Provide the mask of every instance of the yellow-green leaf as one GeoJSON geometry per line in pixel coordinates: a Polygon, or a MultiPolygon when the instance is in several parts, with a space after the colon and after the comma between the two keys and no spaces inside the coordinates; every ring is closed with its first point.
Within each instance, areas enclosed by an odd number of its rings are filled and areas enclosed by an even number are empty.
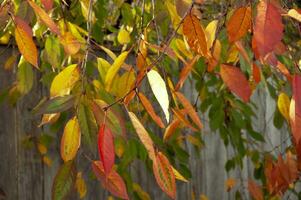
{"type": "Polygon", "coordinates": [[[85,181],[82,177],[82,172],[78,172],[77,174],[76,183],[75,181],[75,186],[79,195],[80,199],[83,199],[86,195],[87,191],[87,187],[85,181]]]}
{"type": "Polygon", "coordinates": [[[212,46],[216,36],[216,32],[218,23],[218,20],[214,20],[210,22],[207,26],[205,30],[205,33],[207,41],[207,45],[208,51],[212,46]]]}
{"type": "Polygon", "coordinates": [[[109,69],[106,75],[105,82],[105,87],[107,91],[110,91],[112,83],[113,80],[118,71],[124,62],[128,55],[128,52],[126,51],[122,53],[114,60],[114,62],[110,68],[109,69]]]}
{"type": "Polygon", "coordinates": [[[179,180],[184,182],[188,182],[188,180],[184,177],[183,176],[183,175],[179,173],[181,172],[178,172],[175,168],[171,166],[172,168],[172,170],[175,176],[175,178],[179,180]]]}
{"type": "Polygon", "coordinates": [[[55,77],[52,82],[50,89],[50,95],[51,97],[62,96],[68,95],[70,92],[76,81],[77,82],[79,80],[80,74],[76,64],[71,64],[73,65],[70,65],[63,70],[57,75],[55,77]]]}
{"type": "Polygon", "coordinates": [[[150,70],[147,74],[148,80],[150,84],[152,90],[162,109],[165,115],[166,121],[169,122],[169,119],[170,117],[168,109],[169,109],[169,99],[167,91],[165,82],[164,81],[158,72],[154,70],[150,70]]]}
{"type": "Polygon", "coordinates": [[[144,127],[134,113],[130,112],[128,112],[129,114],[129,116],[136,131],[138,136],[145,147],[148,153],[150,159],[154,160],[155,158],[155,151],[153,146],[153,142],[148,133],[145,129],[144,127]]]}
{"type": "Polygon", "coordinates": [[[289,114],[290,100],[288,96],[284,93],[280,93],[278,97],[277,105],[280,112],[284,118],[288,121],[289,121],[289,114]]]}
{"type": "Polygon", "coordinates": [[[76,117],[74,117],[68,121],[64,129],[64,132],[61,141],[61,155],[62,159],[66,162],[70,160],[73,160],[76,155],[78,150],[80,146],[81,136],[80,129],[78,121],[76,117]]]}

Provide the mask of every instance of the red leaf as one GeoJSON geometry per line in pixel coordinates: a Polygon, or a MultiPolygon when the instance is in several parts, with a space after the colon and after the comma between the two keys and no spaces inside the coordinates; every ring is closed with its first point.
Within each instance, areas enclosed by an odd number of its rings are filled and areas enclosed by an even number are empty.
{"type": "Polygon", "coordinates": [[[92,169],[98,180],[102,182],[103,187],[109,191],[114,195],[119,198],[125,199],[129,199],[126,188],[125,184],[121,176],[114,170],[112,170],[107,176],[104,171],[103,164],[102,165],[101,161],[93,161],[92,164],[92,169]]]}
{"type": "Polygon", "coordinates": [[[167,158],[160,152],[157,153],[156,158],[153,163],[153,171],[157,182],[160,187],[167,195],[173,199],[175,199],[176,191],[175,177],[171,166],[167,158]]]}
{"type": "Polygon", "coordinates": [[[248,102],[250,98],[251,94],[251,89],[249,84],[245,76],[240,70],[239,68],[223,64],[222,66],[221,64],[221,69],[220,73],[222,78],[224,82],[231,91],[241,98],[244,102],[248,102]]]}
{"type": "Polygon", "coordinates": [[[108,128],[103,124],[104,125],[101,125],[98,136],[98,147],[99,155],[104,167],[105,175],[108,175],[112,169],[112,168],[114,164],[115,156],[114,147],[114,143],[113,136],[110,129],[108,128]]]}
{"type": "Polygon", "coordinates": [[[268,53],[274,50],[275,46],[281,41],[283,34],[283,26],[281,18],[281,15],[278,9],[274,4],[269,1],[260,1],[260,2],[257,7],[257,15],[255,21],[254,34],[254,38],[258,52],[263,58],[267,53],[268,53]]]}
{"type": "Polygon", "coordinates": [[[254,81],[258,84],[261,80],[260,68],[254,63],[253,63],[252,67],[253,77],[254,81]]]}
{"type": "Polygon", "coordinates": [[[41,0],[42,3],[46,11],[48,11],[52,9],[53,5],[53,0],[41,0]]]}

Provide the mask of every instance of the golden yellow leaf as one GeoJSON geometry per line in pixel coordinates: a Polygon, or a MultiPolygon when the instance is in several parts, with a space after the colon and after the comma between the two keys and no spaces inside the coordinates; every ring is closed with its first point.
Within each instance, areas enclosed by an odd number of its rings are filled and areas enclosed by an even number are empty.
{"type": "Polygon", "coordinates": [[[189,59],[192,59],[193,57],[192,53],[188,50],[188,46],[186,46],[184,41],[181,39],[175,39],[176,46],[178,51],[182,53],[183,55],[189,59]]]}
{"type": "Polygon", "coordinates": [[[188,182],[188,180],[179,173],[181,172],[178,172],[175,168],[171,166],[172,168],[172,170],[175,176],[175,178],[179,180],[184,182],[188,182]]]}
{"type": "Polygon", "coordinates": [[[295,19],[299,21],[300,23],[301,21],[301,14],[295,9],[290,9],[287,14],[289,15],[287,16],[291,16],[290,17],[295,19]]]}
{"type": "Polygon", "coordinates": [[[64,48],[64,51],[68,54],[73,55],[77,53],[80,50],[81,46],[80,42],[79,42],[74,35],[70,32],[66,32],[59,37],[60,41],[64,48]]]}
{"type": "Polygon", "coordinates": [[[75,181],[75,186],[79,195],[80,199],[83,199],[86,195],[87,191],[87,187],[85,181],[82,177],[82,172],[78,172],[77,174],[76,183],[75,181]]]}
{"type": "MultiPolygon", "coordinates": [[[[167,8],[167,9],[169,13],[171,18],[172,24],[175,30],[178,27],[181,21],[181,17],[178,14],[176,8],[176,6],[168,0],[165,1],[167,8]]],[[[182,33],[182,28],[180,27],[177,32],[180,34],[182,33]]]]}
{"type": "Polygon", "coordinates": [[[236,46],[232,46],[229,51],[228,54],[227,63],[234,63],[238,61],[238,57],[239,53],[238,48],[237,50],[236,46]]]}
{"type": "Polygon", "coordinates": [[[60,150],[62,159],[66,162],[70,160],[74,159],[80,146],[81,136],[80,129],[77,118],[75,117],[68,121],[64,129],[64,132],[61,141],[61,145],[60,150]]]}
{"type": "Polygon", "coordinates": [[[207,41],[207,45],[208,51],[212,46],[216,36],[216,32],[218,23],[218,20],[214,20],[210,22],[207,26],[205,30],[205,33],[207,41]]]}
{"type": "Polygon", "coordinates": [[[45,164],[49,167],[53,166],[52,165],[52,161],[53,163],[52,159],[47,156],[43,156],[42,159],[45,164]]]}
{"type": "Polygon", "coordinates": [[[209,200],[207,196],[203,194],[200,195],[200,200],[209,200]]]}
{"type": "Polygon", "coordinates": [[[9,32],[7,32],[2,36],[0,38],[0,44],[2,44],[7,45],[9,41],[11,36],[9,32]]]}
{"type": "Polygon", "coordinates": [[[150,70],[147,74],[148,80],[150,84],[152,90],[164,113],[165,115],[166,121],[169,122],[169,119],[170,117],[168,109],[169,109],[169,99],[167,91],[165,82],[157,71],[153,70],[150,70]]]}
{"type": "Polygon", "coordinates": [[[141,200],[151,200],[150,196],[149,195],[149,194],[144,191],[143,190],[137,183],[133,183],[133,189],[137,194],[141,200]]]}
{"type": "Polygon", "coordinates": [[[41,123],[37,126],[40,127],[41,127],[41,126],[49,123],[51,124],[57,121],[60,116],[60,113],[53,113],[51,114],[44,114],[42,118],[41,123]]]}
{"type": "Polygon", "coordinates": [[[226,180],[226,184],[227,192],[228,192],[235,186],[236,182],[236,180],[232,178],[230,178],[226,180]]]}
{"type": "Polygon", "coordinates": [[[122,97],[129,92],[131,88],[135,82],[136,78],[135,73],[132,69],[132,71],[124,72],[126,73],[122,74],[118,80],[115,85],[117,86],[113,89],[115,89],[115,93],[117,97],[122,97]]]}
{"type": "Polygon", "coordinates": [[[41,155],[43,155],[47,153],[47,147],[44,145],[40,143],[38,143],[37,146],[38,150],[41,155]]]}
{"type": "Polygon", "coordinates": [[[119,30],[119,32],[117,38],[118,42],[121,44],[126,44],[130,43],[131,40],[130,35],[130,34],[126,29],[122,28],[119,30]]]}
{"type": "Polygon", "coordinates": [[[148,133],[145,129],[144,127],[134,113],[130,112],[128,112],[129,114],[129,116],[136,131],[138,136],[145,147],[148,153],[150,159],[153,160],[155,159],[155,151],[153,146],[153,142],[148,133]]]}
{"type": "Polygon", "coordinates": [[[114,60],[114,62],[107,72],[105,79],[105,87],[107,91],[110,91],[111,89],[112,83],[115,76],[127,57],[128,56],[128,52],[126,51],[122,53],[114,60]]]}
{"type": "Polygon", "coordinates": [[[79,80],[80,74],[76,64],[71,64],[73,65],[70,65],[64,69],[57,75],[55,77],[52,82],[50,89],[50,96],[52,97],[68,95],[70,92],[76,81],[77,82],[79,80]]]}
{"type": "Polygon", "coordinates": [[[289,97],[284,93],[283,92],[279,94],[277,104],[279,110],[283,117],[289,122],[289,115],[290,101],[289,97]]]}

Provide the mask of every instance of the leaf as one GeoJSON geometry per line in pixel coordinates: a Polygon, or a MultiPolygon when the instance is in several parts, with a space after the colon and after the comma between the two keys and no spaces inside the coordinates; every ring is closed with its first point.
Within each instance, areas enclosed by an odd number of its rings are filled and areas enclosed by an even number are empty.
{"type": "Polygon", "coordinates": [[[284,93],[283,92],[279,94],[277,104],[279,110],[283,117],[289,122],[289,114],[290,100],[288,96],[284,93]]]}
{"type": "Polygon", "coordinates": [[[67,199],[68,196],[71,192],[74,186],[76,178],[76,170],[73,161],[70,161],[63,164],[58,171],[55,177],[52,188],[52,200],[58,200],[67,199]]]}
{"type": "Polygon", "coordinates": [[[133,189],[136,194],[137,192],[137,194],[139,197],[139,199],[144,200],[151,200],[150,196],[149,195],[149,194],[144,191],[143,190],[140,186],[139,184],[135,183],[133,183],[133,189]]]}
{"type": "Polygon", "coordinates": [[[175,199],[176,191],[175,177],[171,166],[167,158],[160,152],[159,151],[156,155],[155,159],[153,162],[153,171],[157,182],[160,187],[167,195],[173,199],[175,199]]]}
{"type": "Polygon", "coordinates": [[[64,34],[59,37],[59,39],[64,48],[64,50],[67,54],[72,55],[76,54],[80,50],[81,46],[80,42],[77,39],[71,32],[65,32],[64,34]]]}
{"type": "Polygon", "coordinates": [[[119,174],[114,170],[112,170],[108,176],[105,176],[105,174],[103,166],[101,162],[102,161],[93,161],[92,164],[92,169],[98,180],[102,182],[103,187],[109,191],[115,196],[119,198],[125,199],[129,199],[124,181],[123,180],[119,174]]]}
{"type": "Polygon", "coordinates": [[[296,144],[299,144],[300,143],[301,135],[301,107],[300,103],[301,99],[301,76],[299,75],[295,75],[293,78],[292,91],[293,93],[290,105],[290,112],[289,110],[290,116],[290,123],[294,140],[296,144]]]}
{"type": "Polygon", "coordinates": [[[107,91],[110,91],[112,83],[113,80],[118,71],[125,61],[128,55],[128,52],[126,51],[122,53],[114,60],[114,62],[110,68],[109,69],[106,75],[105,82],[105,87],[107,91]]]}
{"type": "Polygon", "coordinates": [[[194,58],[189,61],[188,62],[183,68],[180,73],[180,77],[178,82],[175,88],[176,91],[180,89],[183,85],[185,81],[189,75],[192,70],[194,65],[199,58],[200,57],[196,56],[194,58]]]}
{"type": "Polygon", "coordinates": [[[125,28],[121,28],[119,31],[117,38],[118,42],[121,44],[126,44],[130,43],[131,40],[130,35],[130,34],[125,28]]]}
{"type": "Polygon", "coordinates": [[[60,113],[55,113],[51,114],[44,114],[42,118],[41,123],[37,126],[40,127],[46,124],[51,124],[55,122],[59,119],[60,115],[60,113]]]}
{"type": "Polygon", "coordinates": [[[210,22],[207,26],[205,30],[206,39],[207,43],[207,46],[208,50],[212,47],[216,36],[216,32],[218,23],[218,20],[214,20],[210,22]]]}
{"type": "Polygon", "coordinates": [[[180,126],[181,122],[179,119],[174,119],[168,126],[165,130],[163,138],[164,141],[166,141],[172,136],[176,129],[180,126]]]}
{"type": "Polygon", "coordinates": [[[76,179],[75,186],[79,195],[80,199],[83,199],[86,195],[87,191],[87,187],[85,181],[82,177],[82,172],[78,172],[77,175],[76,179]]]}
{"type": "Polygon", "coordinates": [[[53,0],[41,0],[41,2],[43,5],[46,11],[50,11],[52,9],[53,5],[53,0]]]}
{"type": "Polygon", "coordinates": [[[155,159],[155,152],[152,139],[150,137],[148,133],[143,126],[134,113],[130,112],[128,112],[132,123],[136,131],[138,136],[142,143],[145,147],[148,153],[150,159],[153,160],[155,159]]]}
{"type": "Polygon", "coordinates": [[[105,174],[107,177],[110,173],[114,164],[115,158],[114,145],[114,141],[112,133],[110,129],[103,124],[100,127],[98,135],[98,150],[100,158],[100,159],[102,162],[104,169],[105,174]]]}
{"type": "Polygon", "coordinates": [[[236,182],[236,180],[232,178],[230,178],[226,180],[226,184],[227,192],[228,192],[235,186],[236,182]]]}
{"type": "Polygon", "coordinates": [[[33,113],[36,115],[43,114],[51,114],[65,111],[74,106],[74,103],[75,99],[73,95],[66,95],[68,96],[60,97],[56,97],[49,100],[43,102],[37,106],[33,109],[33,113]]]}
{"type": "Polygon", "coordinates": [[[275,46],[281,41],[283,34],[283,26],[281,16],[278,10],[278,9],[272,2],[268,1],[260,1],[260,2],[257,6],[257,15],[255,20],[254,35],[254,40],[256,44],[256,50],[257,48],[259,54],[263,57],[268,53],[274,50],[275,46]]]}
{"type": "Polygon", "coordinates": [[[81,135],[79,126],[78,121],[76,117],[74,117],[68,121],[64,129],[64,131],[61,141],[60,151],[62,159],[66,162],[74,159],[80,146],[81,139],[81,135]]]}
{"type": "Polygon", "coordinates": [[[255,199],[253,200],[264,200],[262,191],[260,187],[252,180],[249,180],[248,183],[248,189],[252,197],[253,198],[255,199]]]}
{"type": "Polygon", "coordinates": [[[186,37],[187,37],[190,48],[198,54],[202,56],[206,56],[207,54],[207,45],[205,33],[197,17],[196,17],[191,13],[189,13],[185,18],[183,22],[183,32],[186,37]]]}
{"type": "Polygon", "coordinates": [[[72,64],[65,68],[58,74],[56,75],[51,84],[50,91],[50,95],[51,97],[64,96],[70,94],[70,92],[76,81],[77,82],[79,80],[80,76],[80,74],[76,64],[72,64]]]}
{"type": "MultiPolygon", "coordinates": [[[[176,6],[172,3],[169,1],[165,1],[166,6],[168,11],[170,15],[171,21],[174,29],[177,29],[178,27],[181,23],[181,18],[178,14],[176,8],[176,6]]],[[[177,32],[180,33],[182,32],[182,28],[180,26],[177,32]]]]}
{"type": "Polygon", "coordinates": [[[24,57],[24,59],[37,68],[38,68],[38,52],[35,44],[32,37],[32,31],[28,24],[25,21],[18,17],[14,17],[16,18],[14,19],[16,24],[15,31],[15,39],[19,50],[24,57]]]}
{"type": "Polygon", "coordinates": [[[148,113],[151,117],[156,123],[159,127],[164,128],[165,126],[160,117],[157,115],[156,114],[153,107],[152,106],[150,102],[142,93],[138,93],[139,98],[142,104],[148,113]]]}
{"type": "Polygon", "coordinates": [[[164,113],[165,115],[166,121],[169,122],[169,110],[168,112],[169,106],[169,100],[166,85],[164,81],[158,72],[154,70],[150,70],[147,74],[148,80],[150,84],[152,90],[164,113]]]}
{"type": "Polygon", "coordinates": [[[244,102],[248,102],[250,98],[251,94],[251,89],[249,84],[246,78],[239,68],[228,65],[223,64],[222,66],[221,64],[221,69],[220,73],[223,80],[227,87],[234,93],[241,98],[244,102]]]}
{"type": "Polygon", "coordinates": [[[45,11],[31,0],[26,1],[28,2],[31,7],[32,7],[35,12],[38,17],[39,15],[39,18],[52,32],[58,35],[60,35],[60,32],[58,27],[45,11]]]}
{"type": "Polygon", "coordinates": [[[32,68],[30,64],[26,62],[22,59],[19,64],[17,74],[17,87],[19,92],[23,95],[27,94],[32,88],[34,80],[34,74],[32,68]]]}
{"type": "Polygon", "coordinates": [[[188,182],[188,180],[184,177],[182,177],[184,176],[179,173],[181,172],[178,172],[175,168],[171,166],[172,168],[172,170],[176,179],[180,180],[184,182],[188,182]]]}
{"type": "Polygon", "coordinates": [[[193,107],[183,94],[179,92],[175,92],[175,93],[179,100],[186,110],[186,111],[192,120],[199,128],[200,129],[202,129],[203,126],[199,117],[197,113],[193,107]]]}
{"type": "Polygon", "coordinates": [[[251,27],[251,18],[252,20],[251,11],[251,7],[249,6],[247,7],[241,7],[235,10],[233,14],[229,20],[226,26],[229,40],[231,43],[239,40],[243,37],[244,37],[247,32],[251,27]]]}
{"type": "Polygon", "coordinates": [[[84,142],[90,146],[91,147],[95,144],[97,133],[97,124],[92,111],[88,102],[84,100],[84,101],[81,102],[78,107],[78,111],[77,115],[80,128],[81,132],[83,136],[84,142]]]}
{"type": "Polygon", "coordinates": [[[192,125],[190,123],[185,117],[183,113],[182,115],[182,111],[175,108],[172,108],[172,110],[174,114],[183,124],[189,128],[194,131],[197,131],[197,129],[192,125]]]}
{"type": "Polygon", "coordinates": [[[301,22],[301,14],[295,9],[290,9],[287,14],[288,16],[292,18],[297,20],[297,21],[301,22]]]}

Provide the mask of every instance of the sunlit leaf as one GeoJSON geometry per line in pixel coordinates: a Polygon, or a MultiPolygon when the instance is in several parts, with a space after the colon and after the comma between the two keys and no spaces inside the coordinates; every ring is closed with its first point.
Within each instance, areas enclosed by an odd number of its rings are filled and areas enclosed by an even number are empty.
{"type": "Polygon", "coordinates": [[[278,97],[277,105],[280,112],[287,121],[289,122],[289,114],[290,100],[288,96],[284,93],[280,93],[278,97]]]}
{"type": "Polygon", "coordinates": [[[177,128],[179,128],[179,127],[181,123],[182,122],[178,119],[174,119],[168,126],[165,130],[163,138],[164,141],[168,140],[174,133],[177,128]]]}
{"type": "Polygon", "coordinates": [[[188,180],[184,177],[183,176],[183,175],[179,173],[181,172],[178,172],[175,168],[171,166],[172,168],[172,170],[176,179],[184,182],[188,182],[188,180]]]}
{"type": "Polygon", "coordinates": [[[68,121],[64,129],[64,131],[61,140],[61,144],[60,151],[62,159],[66,162],[74,159],[80,146],[81,139],[81,135],[79,125],[76,116],[68,121]]]}
{"type": "Polygon", "coordinates": [[[72,55],[76,54],[80,50],[81,46],[80,42],[77,39],[71,32],[66,32],[62,34],[59,39],[64,48],[64,50],[67,54],[72,55]]]}
{"type": "Polygon", "coordinates": [[[153,70],[150,70],[147,74],[148,80],[150,84],[152,90],[164,113],[165,115],[166,121],[169,122],[169,110],[168,112],[169,106],[169,99],[165,82],[157,71],[153,70]]]}
{"type": "Polygon", "coordinates": [[[131,40],[130,35],[130,34],[125,28],[121,28],[119,31],[117,38],[118,42],[121,44],[126,44],[130,43],[131,40]]]}
{"type": "Polygon", "coordinates": [[[218,20],[214,20],[210,22],[207,26],[205,30],[206,39],[207,43],[207,47],[209,50],[212,46],[216,37],[216,33],[218,22],[218,20]]]}
{"type": "Polygon", "coordinates": [[[290,17],[295,19],[300,22],[301,22],[301,13],[300,13],[295,9],[290,9],[287,14],[289,15],[287,16],[291,16],[290,17]]]}

